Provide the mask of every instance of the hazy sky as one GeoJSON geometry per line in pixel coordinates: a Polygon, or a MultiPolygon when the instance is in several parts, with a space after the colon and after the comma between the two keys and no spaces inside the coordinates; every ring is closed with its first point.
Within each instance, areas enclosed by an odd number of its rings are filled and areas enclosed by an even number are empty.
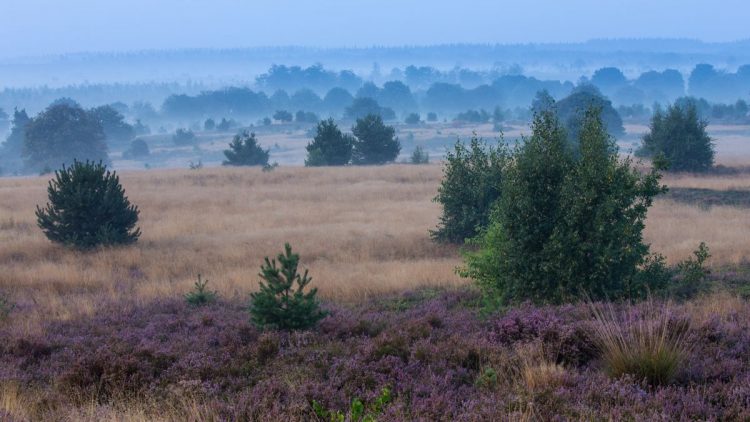
{"type": "Polygon", "coordinates": [[[544,0],[522,0],[515,2],[496,0],[296,0],[0,0],[0,57],[87,51],[113,51],[201,47],[222,48],[280,45],[333,46],[363,46],[471,42],[494,43],[582,41],[593,38],[647,37],[694,38],[710,41],[724,41],[750,38],[750,0],[744,0],[544,0]]]}

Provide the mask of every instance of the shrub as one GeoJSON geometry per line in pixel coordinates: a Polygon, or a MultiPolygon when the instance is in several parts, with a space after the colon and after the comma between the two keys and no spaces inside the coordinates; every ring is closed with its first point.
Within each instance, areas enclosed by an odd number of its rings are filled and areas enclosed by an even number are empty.
{"type": "Polygon", "coordinates": [[[294,119],[293,118],[292,114],[288,111],[284,110],[279,110],[274,113],[273,118],[275,120],[286,123],[290,122],[294,119]]]}
{"type": "Polygon", "coordinates": [[[209,118],[207,119],[206,119],[203,126],[205,131],[211,131],[215,129],[216,127],[216,123],[213,118],[209,118]]]}
{"type": "Polygon", "coordinates": [[[314,123],[319,121],[319,117],[313,112],[306,112],[302,110],[298,110],[295,114],[295,121],[298,123],[314,123]]]}
{"type": "Polygon", "coordinates": [[[644,136],[642,148],[637,152],[641,155],[654,157],[660,155],[668,161],[670,170],[701,172],[710,169],[713,165],[715,152],[713,140],[709,137],[706,131],[707,122],[700,119],[694,102],[688,102],[683,105],[672,105],[664,112],[657,109],[652,118],[650,126],[650,132],[644,136]]]}
{"type": "Polygon", "coordinates": [[[378,115],[370,114],[365,117],[357,120],[355,126],[351,129],[355,137],[353,148],[353,162],[356,164],[384,164],[395,160],[401,149],[401,145],[399,141],[395,136],[395,130],[392,126],[388,126],[383,123],[383,119],[378,115]]]}
{"type": "Polygon", "coordinates": [[[235,135],[228,149],[223,152],[227,159],[221,164],[227,166],[267,166],[270,154],[270,149],[263,150],[259,144],[254,133],[249,133],[245,130],[235,135]]]}
{"type": "Polygon", "coordinates": [[[0,322],[2,322],[9,317],[10,314],[14,307],[14,304],[10,302],[10,301],[4,294],[0,293],[0,322]]]}
{"type": "Polygon", "coordinates": [[[83,249],[91,248],[101,245],[129,244],[135,242],[141,234],[140,229],[135,228],[139,213],[137,206],[131,204],[125,194],[116,172],[111,172],[101,163],[74,161],[72,166],[63,168],[55,172],[55,178],[49,182],[48,191],[49,201],[44,209],[37,206],[36,213],[38,225],[51,241],[83,249]]]}
{"type": "Polygon", "coordinates": [[[123,157],[130,159],[146,157],[150,154],[149,148],[146,142],[142,138],[137,138],[131,142],[130,148],[123,153],[123,157]]]}
{"type": "Polygon", "coordinates": [[[353,137],[342,133],[332,118],[318,122],[313,141],[307,145],[308,156],[305,162],[305,166],[322,166],[326,165],[337,166],[348,164],[351,158],[354,141],[353,137]]]}
{"type": "Polygon", "coordinates": [[[429,122],[433,122],[437,121],[437,114],[434,112],[431,112],[427,113],[427,121],[429,122]]]}
{"type": "Polygon", "coordinates": [[[417,113],[409,113],[404,120],[404,123],[411,125],[416,125],[420,123],[420,115],[417,113]]]}
{"type": "Polygon", "coordinates": [[[281,267],[277,266],[277,262],[266,257],[265,262],[261,267],[260,277],[265,281],[260,281],[260,291],[251,294],[250,312],[252,321],[260,327],[266,327],[284,330],[303,330],[315,326],[327,313],[321,309],[316,298],[317,288],[313,288],[306,292],[304,290],[312,280],[306,269],[303,275],[298,274],[299,255],[292,253],[292,247],[287,243],[285,247],[285,252],[276,256],[281,267]]]}
{"type": "Polygon", "coordinates": [[[384,387],[374,402],[367,406],[358,398],[353,399],[349,409],[348,414],[344,412],[327,410],[322,404],[314,400],[312,402],[313,411],[316,417],[323,421],[338,422],[342,421],[361,422],[375,422],[378,416],[384,411],[386,406],[392,402],[392,394],[390,388],[384,387]]]}
{"type": "Polygon", "coordinates": [[[657,306],[653,301],[647,301],[641,312],[628,314],[624,313],[618,317],[611,304],[598,306],[590,304],[594,317],[594,326],[595,339],[608,373],[615,378],[624,375],[631,375],[652,385],[666,384],[672,381],[677,372],[685,361],[689,350],[686,338],[689,321],[685,319],[677,319],[668,304],[657,306]]]}
{"type": "Polygon", "coordinates": [[[192,145],[196,141],[196,137],[192,130],[182,128],[178,128],[172,138],[173,141],[176,145],[181,146],[192,145]]]}
{"type": "Polygon", "coordinates": [[[677,264],[674,280],[667,287],[668,294],[672,297],[680,299],[688,299],[708,290],[708,286],[706,282],[710,271],[705,265],[706,261],[710,256],[709,249],[705,242],[701,242],[698,247],[693,253],[694,257],[691,257],[677,264]]]}
{"type": "Polygon", "coordinates": [[[421,146],[417,146],[414,150],[411,156],[411,164],[429,164],[429,153],[424,150],[421,146]]]}
{"type": "Polygon", "coordinates": [[[643,242],[642,234],[647,211],[656,195],[663,192],[658,166],[642,175],[628,158],[620,161],[614,141],[607,133],[597,109],[592,108],[586,112],[580,132],[579,158],[575,158],[567,143],[565,132],[551,111],[540,113],[535,119],[531,136],[514,151],[502,178],[500,196],[486,232],[476,243],[480,251],[465,253],[467,266],[460,273],[475,279],[491,303],[502,304],[524,301],[561,303],[588,294],[597,299],[629,297],[633,292],[644,290],[644,286],[634,286],[636,282],[649,281],[637,276],[649,253],[649,246],[643,242]]]}
{"type": "Polygon", "coordinates": [[[198,274],[198,279],[195,283],[194,288],[192,291],[185,294],[185,299],[188,304],[195,306],[200,306],[208,304],[215,301],[217,297],[217,292],[208,290],[207,289],[208,280],[202,280],[200,274],[198,274]]]}
{"type": "Polygon", "coordinates": [[[487,226],[491,209],[500,195],[500,186],[508,156],[506,149],[499,142],[497,147],[490,146],[475,136],[470,141],[469,146],[459,141],[455,143],[454,150],[446,153],[442,181],[434,201],[440,203],[443,209],[438,228],[430,233],[434,240],[459,244],[474,237],[487,226]]]}

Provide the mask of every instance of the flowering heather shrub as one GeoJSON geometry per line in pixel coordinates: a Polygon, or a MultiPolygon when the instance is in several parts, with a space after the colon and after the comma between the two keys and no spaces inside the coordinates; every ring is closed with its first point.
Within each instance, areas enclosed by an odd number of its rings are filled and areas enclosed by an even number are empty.
{"type": "MultiPolygon", "coordinates": [[[[685,335],[692,346],[672,384],[652,387],[631,376],[608,377],[594,348],[591,311],[587,305],[535,308],[527,305],[502,315],[481,316],[476,306],[478,293],[468,290],[415,292],[386,299],[378,298],[355,307],[325,303],[329,315],[312,331],[260,331],[249,321],[242,301],[218,300],[216,306],[192,307],[181,298],[145,303],[103,303],[92,316],[73,320],[47,323],[40,334],[29,335],[0,326],[0,385],[14,383],[30,403],[27,411],[32,420],[64,420],[71,406],[86,407],[142,398],[169,406],[191,396],[202,415],[218,420],[316,420],[313,401],[326,411],[348,413],[356,397],[368,410],[388,387],[391,395],[378,414],[377,421],[428,420],[515,420],[523,417],[544,420],[747,420],[750,416],[750,326],[750,304],[744,302],[733,311],[694,320],[685,335]],[[554,384],[535,383],[531,389],[519,374],[519,351],[529,344],[539,345],[547,353],[547,365],[564,367],[564,375],[556,369],[536,371],[555,379],[554,384]]],[[[638,309],[623,305],[623,311],[638,309]]]]}

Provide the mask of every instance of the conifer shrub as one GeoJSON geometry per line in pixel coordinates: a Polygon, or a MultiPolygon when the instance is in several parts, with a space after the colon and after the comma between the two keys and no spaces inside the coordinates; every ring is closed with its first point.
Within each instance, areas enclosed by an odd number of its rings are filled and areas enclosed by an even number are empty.
{"type": "Polygon", "coordinates": [[[257,141],[255,133],[249,133],[245,130],[235,135],[228,149],[223,152],[227,159],[221,164],[227,166],[267,166],[269,161],[270,151],[269,149],[264,150],[257,141]]]}
{"type": "Polygon", "coordinates": [[[270,260],[267,256],[259,274],[262,279],[259,291],[251,294],[251,298],[249,310],[252,322],[262,328],[268,328],[284,330],[305,330],[313,327],[328,314],[320,309],[320,305],[316,297],[317,288],[306,289],[312,280],[307,270],[302,274],[298,274],[299,255],[293,252],[288,242],[285,246],[285,251],[277,256],[278,260],[270,260]]]}
{"type": "Polygon", "coordinates": [[[469,145],[458,141],[453,150],[446,153],[442,181],[434,201],[440,203],[443,209],[439,224],[436,230],[431,231],[432,238],[441,242],[462,243],[467,239],[473,238],[485,228],[488,224],[491,209],[499,197],[504,168],[508,158],[508,153],[502,143],[495,147],[487,144],[475,136],[470,141],[469,145]]]}
{"type": "Polygon", "coordinates": [[[198,280],[195,282],[193,290],[185,294],[185,299],[188,304],[195,306],[202,306],[214,302],[218,296],[216,291],[211,291],[207,289],[208,279],[202,279],[200,274],[198,274],[198,280]]]}
{"type": "Polygon", "coordinates": [[[72,166],[56,171],[54,179],[49,182],[48,189],[49,201],[44,208],[36,207],[37,224],[51,241],[80,249],[90,249],[98,246],[119,245],[134,243],[142,233],[136,226],[139,214],[138,207],[130,203],[116,173],[110,171],[101,163],[74,161],[72,166]]]}
{"type": "Polygon", "coordinates": [[[430,156],[429,158],[429,153],[424,150],[421,146],[416,146],[411,156],[411,164],[429,164],[430,156]]]}

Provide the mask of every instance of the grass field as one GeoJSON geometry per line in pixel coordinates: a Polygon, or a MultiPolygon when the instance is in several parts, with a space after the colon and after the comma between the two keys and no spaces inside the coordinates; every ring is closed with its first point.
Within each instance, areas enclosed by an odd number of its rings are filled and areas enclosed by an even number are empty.
{"type": "MultiPolygon", "coordinates": [[[[417,166],[393,165],[380,167],[338,168],[281,168],[268,173],[255,169],[206,168],[199,170],[124,172],[121,179],[131,200],[140,207],[143,236],[135,246],[80,253],[51,244],[35,225],[34,206],[46,202],[46,178],[0,179],[0,287],[18,305],[14,317],[17,329],[33,331],[41,319],[65,319],[91,312],[99,302],[129,298],[144,301],[162,297],[177,297],[188,291],[200,273],[226,298],[244,297],[257,287],[257,272],[264,257],[280,253],[285,242],[291,243],[312,275],[323,298],[346,302],[362,300],[374,294],[407,290],[425,286],[456,286],[467,282],[454,275],[454,268],[461,263],[458,248],[438,245],[430,240],[428,231],[436,225],[440,207],[432,202],[441,176],[440,165],[417,166]]],[[[746,235],[750,229],[750,215],[745,208],[734,206],[697,206],[667,197],[656,202],[648,217],[646,237],[656,251],[665,254],[671,263],[687,258],[701,240],[707,242],[713,255],[711,265],[734,264],[750,259],[750,247],[746,235]]],[[[750,189],[750,176],[742,174],[729,176],[668,176],[664,182],[675,188],[703,188],[715,193],[729,190],[740,191],[750,189]]]]}

